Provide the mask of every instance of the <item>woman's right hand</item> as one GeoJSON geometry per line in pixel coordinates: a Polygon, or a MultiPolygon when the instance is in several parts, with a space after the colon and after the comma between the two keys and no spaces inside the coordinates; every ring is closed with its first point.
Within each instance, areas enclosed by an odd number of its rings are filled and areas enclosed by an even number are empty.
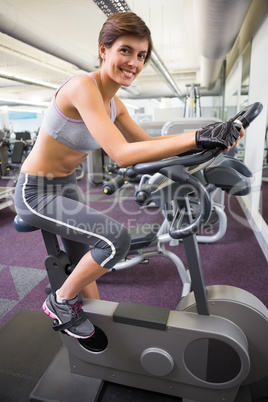
{"type": "Polygon", "coordinates": [[[225,122],[221,123],[214,123],[207,126],[200,130],[196,131],[195,137],[196,139],[196,146],[205,149],[211,149],[219,147],[223,150],[231,149],[232,147],[236,145],[240,138],[244,137],[244,132],[243,128],[238,129],[235,123],[229,122],[225,122]]]}

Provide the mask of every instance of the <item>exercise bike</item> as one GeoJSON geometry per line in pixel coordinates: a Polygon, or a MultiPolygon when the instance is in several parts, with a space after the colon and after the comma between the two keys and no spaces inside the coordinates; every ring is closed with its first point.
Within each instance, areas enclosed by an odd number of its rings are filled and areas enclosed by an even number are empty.
{"type": "MultiPolygon", "coordinates": [[[[105,194],[110,195],[117,191],[126,183],[132,182],[136,183],[135,200],[140,206],[142,210],[153,207],[159,207],[158,203],[153,202],[151,193],[156,191],[159,186],[164,187],[171,186],[174,184],[171,180],[159,173],[139,175],[136,174],[131,167],[125,168],[120,168],[115,164],[111,164],[106,166],[108,174],[103,186],[103,190],[105,194]]],[[[211,216],[206,226],[202,228],[202,233],[197,233],[197,239],[198,243],[203,243],[208,244],[217,242],[223,238],[227,229],[227,217],[225,211],[225,207],[224,203],[225,193],[221,188],[207,182],[204,175],[203,170],[198,167],[196,173],[191,173],[197,175],[199,180],[205,185],[210,193],[212,201],[212,209],[211,216]]],[[[188,119],[172,120],[163,125],[161,132],[161,136],[171,135],[193,129],[197,129],[216,122],[221,122],[221,120],[214,118],[186,118],[188,119]]],[[[218,155],[213,164],[222,164],[224,159],[224,164],[232,163],[225,160],[231,157],[235,157],[238,149],[235,147],[227,153],[218,155]]],[[[159,235],[163,236],[164,233],[168,234],[169,230],[168,219],[168,212],[163,210],[164,221],[160,229],[159,235]]],[[[194,200],[192,200],[192,206],[194,209],[194,200]]],[[[171,245],[176,245],[174,239],[171,245]]]]}
{"type": "MultiPolygon", "coordinates": [[[[182,298],[175,311],[160,307],[86,299],[83,308],[96,328],[96,335],[86,340],[78,340],[62,333],[61,337],[65,346],[57,356],[34,390],[31,395],[32,400],[61,401],[67,402],[75,400],[88,401],[96,401],[103,381],[107,381],[180,397],[185,401],[200,402],[234,402],[242,385],[244,389],[268,375],[268,310],[256,297],[241,289],[228,286],[205,286],[196,235],[201,226],[209,219],[211,208],[211,198],[205,186],[191,174],[192,167],[212,160],[212,162],[206,169],[206,179],[215,183],[229,193],[245,194],[250,191],[250,173],[244,165],[233,162],[231,166],[213,166],[213,159],[222,151],[216,149],[202,152],[198,154],[173,158],[155,162],[138,164],[134,168],[137,173],[142,174],[159,172],[180,185],[179,197],[175,186],[172,196],[177,207],[169,231],[171,238],[182,239],[187,257],[192,286],[192,292],[182,298]],[[199,207],[193,217],[190,205],[190,200],[192,192],[199,201],[199,207]],[[70,372],[67,366],[69,360],[70,372]]],[[[55,276],[49,272],[52,288],[57,289],[63,280],[61,272],[65,270],[68,257],[62,251],[48,257],[54,261],[55,276]]],[[[240,119],[245,127],[259,114],[262,108],[260,104],[255,104],[240,112],[236,117],[240,119]]],[[[17,219],[14,226],[20,231],[35,230],[17,219]]],[[[54,245],[55,235],[44,236],[46,247],[54,245]]],[[[239,400],[245,402],[245,398],[239,400]]]]}
{"type": "MultiPolygon", "coordinates": [[[[166,244],[177,248],[180,240],[172,238],[169,232],[171,223],[176,207],[173,200],[175,196],[178,198],[181,184],[175,182],[168,177],[158,172],[151,174],[145,174],[139,175],[134,171],[133,167],[123,168],[116,166],[112,166],[108,173],[113,177],[104,181],[103,187],[103,191],[106,195],[110,196],[119,191],[126,183],[133,182],[137,182],[134,198],[136,202],[143,211],[147,208],[152,206],[157,208],[157,213],[163,217],[163,219],[160,225],[152,224],[150,231],[147,224],[130,229],[132,241],[130,250],[126,259],[116,264],[111,270],[113,272],[134,267],[138,264],[147,263],[150,258],[155,257],[166,257],[175,265],[180,277],[182,285],[181,297],[187,296],[191,288],[191,279],[187,269],[177,254],[165,249],[166,244]],[[138,176],[139,180],[135,180],[138,176]]],[[[207,177],[207,166],[211,164],[211,161],[207,161],[200,166],[194,166],[191,170],[191,174],[197,177],[206,187],[209,192],[212,203],[210,218],[206,225],[201,226],[201,233],[197,233],[196,236],[198,243],[213,243],[220,240],[226,234],[227,224],[227,217],[224,211],[224,192],[221,188],[224,174],[224,169],[234,169],[236,176],[236,189],[239,181],[239,170],[243,169],[243,165],[232,156],[220,154],[213,160],[213,177],[209,174],[209,183],[207,177]]],[[[190,204],[193,214],[198,206],[198,200],[191,196],[190,204]]],[[[197,149],[190,152],[201,152],[197,149]]]]}

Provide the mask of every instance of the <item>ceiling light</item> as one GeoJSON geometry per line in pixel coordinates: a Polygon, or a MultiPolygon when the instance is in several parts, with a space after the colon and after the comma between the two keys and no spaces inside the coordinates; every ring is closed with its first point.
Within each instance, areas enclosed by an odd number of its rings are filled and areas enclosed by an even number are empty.
{"type": "Polygon", "coordinates": [[[0,78],[8,79],[14,81],[30,85],[35,85],[44,87],[52,89],[57,89],[58,87],[58,85],[56,85],[46,82],[38,80],[31,79],[14,74],[6,72],[0,71],[0,78]]]}
{"type": "Polygon", "coordinates": [[[125,0],[94,0],[94,1],[98,7],[102,10],[107,17],[114,13],[119,12],[129,12],[131,11],[125,0]]]}
{"type": "Polygon", "coordinates": [[[46,110],[46,108],[26,108],[16,107],[0,106],[0,111],[8,111],[12,112],[27,113],[38,113],[43,114],[46,110]]]}
{"type": "Polygon", "coordinates": [[[39,106],[40,107],[48,107],[49,103],[50,102],[35,102],[27,100],[21,100],[17,99],[5,98],[0,97],[0,103],[4,103],[8,105],[8,104],[21,105],[39,106]]]}

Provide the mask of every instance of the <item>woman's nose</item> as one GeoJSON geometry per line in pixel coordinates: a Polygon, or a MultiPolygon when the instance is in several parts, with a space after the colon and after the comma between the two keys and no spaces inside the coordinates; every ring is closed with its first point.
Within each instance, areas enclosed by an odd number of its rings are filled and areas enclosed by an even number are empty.
{"type": "Polygon", "coordinates": [[[128,65],[132,67],[132,68],[137,67],[138,62],[137,57],[133,55],[128,61],[128,65]]]}

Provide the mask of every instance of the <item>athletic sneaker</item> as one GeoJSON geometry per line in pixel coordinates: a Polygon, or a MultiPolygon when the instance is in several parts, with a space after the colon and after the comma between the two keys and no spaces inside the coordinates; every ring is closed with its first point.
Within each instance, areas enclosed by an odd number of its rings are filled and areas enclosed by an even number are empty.
{"type": "Polygon", "coordinates": [[[80,338],[85,339],[91,337],[95,331],[94,327],[88,319],[85,313],[82,309],[82,303],[77,296],[71,300],[66,300],[62,303],[57,302],[56,296],[56,292],[52,292],[47,298],[43,304],[43,308],[44,312],[52,318],[57,319],[59,324],[54,324],[53,327],[56,330],[64,330],[67,334],[76,338],[80,338]]]}

